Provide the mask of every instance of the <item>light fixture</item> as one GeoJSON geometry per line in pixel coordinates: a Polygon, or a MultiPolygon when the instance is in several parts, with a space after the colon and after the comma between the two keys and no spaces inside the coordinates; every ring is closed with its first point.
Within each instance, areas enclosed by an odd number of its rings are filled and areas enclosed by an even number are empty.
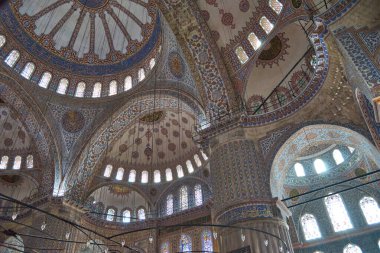
{"type": "Polygon", "coordinates": [[[282,252],[283,252],[283,247],[281,246],[279,246],[279,251],[282,252]]]}
{"type": "Polygon", "coordinates": [[[65,236],[66,240],[68,240],[70,236],[70,232],[66,232],[65,236]]]}
{"type": "Polygon", "coordinates": [[[244,242],[246,237],[245,236],[243,232],[243,230],[241,230],[241,238],[242,242],[244,242]]]}
{"type": "Polygon", "coordinates": [[[218,235],[219,234],[215,231],[214,230],[213,235],[214,239],[216,240],[218,235]]]}
{"type": "Polygon", "coordinates": [[[41,229],[42,231],[45,230],[46,226],[47,225],[45,221],[44,220],[41,226],[41,229]]]}
{"type": "Polygon", "coordinates": [[[17,217],[18,216],[17,212],[14,212],[12,215],[12,220],[15,220],[17,217]]]}
{"type": "Polygon", "coordinates": [[[123,248],[125,245],[125,240],[122,240],[121,244],[123,248]]]}
{"type": "Polygon", "coordinates": [[[269,244],[269,242],[266,238],[264,241],[264,245],[267,247],[269,244]]]}
{"type": "Polygon", "coordinates": [[[149,237],[149,242],[152,243],[153,241],[153,236],[151,234],[149,237]]]}

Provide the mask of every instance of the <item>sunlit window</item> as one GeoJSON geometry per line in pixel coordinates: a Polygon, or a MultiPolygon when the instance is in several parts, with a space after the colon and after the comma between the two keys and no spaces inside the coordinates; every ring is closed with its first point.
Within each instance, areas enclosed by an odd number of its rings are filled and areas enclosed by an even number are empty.
{"type": "Polygon", "coordinates": [[[170,168],[167,168],[165,171],[166,181],[168,182],[173,180],[172,171],[170,168]]]}
{"type": "Polygon", "coordinates": [[[68,79],[64,78],[60,80],[58,87],[56,91],[57,93],[62,94],[66,94],[66,93],[69,83],[68,79]]]}
{"type": "Polygon", "coordinates": [[[202,156],[205,161],[209,160],[208,159],[208,157],[205,152],[202,151],[204,150],[200,150],[202,156]]]}
{"type": "Polygon", "coordinates": [[[199,167],[203,164],[202,163],[198,155],[199,154],[195,154],[194,156],[194,160],[197,167],[199,167]]]}
{"type": "Polygon", "coordinates": [[[166,203],[166,214],[169,215],[173,214],[174,206],[173,196],[174,195],[170,194],[167,196],[166,203]]]}
{"type": "Polygon", "coordinates": [[[198,185],[195,185],[194,189],[195,205],[195,206],[199,206],[202,205],[203,201],[203,199],[202,188],[200,184],[196,184],[198,185]]]}
{"type": "Polygon", "coordinates": [[[317,174],[320,174],[326,171],[325,162],[324,164],[323,160],[319,159],[316,159],[314,162],[314,167],[317,174]]]}
{"type": "Polygon", "coordinates": [[[344,159],[340,150],[338,149],[334,149],[333,153],[333,157],[334,159],[336,164],[338,165],[342,163],[343,161],[344,163],[344,159]]]}
{"type": "Polygon", "coordinates": [[[138,220],[145,220],[146,218],[146,213],[144,208],[140,208],[139,210],[138,208],[137,214],[138,220]]]}
{"type": "Polygon", "coordinates": [[[188,209],[188,190],[187,186],[182,186],[180,189],[180,208],[181,210],[185,210],[188,209]]]}
{"type": "Polygon", "coordinates": [[[145,70],[142,68],[140,68],[138,72],[138,80],[141,81],[145,79],[145,70]]]}
{"type": "Polygon", "coordinates": [[[161,175],[159,170],[155,170],[154,173],[154,183],[160,183],[161,181],[161,175]]]}
{"type": "Polygon", "coordinates": [[[304,234],[306,240],[310,240],[314,239],[321,238],[321,234],[316,220],[314,216],[311,214],[304,214],[301,218],[301,223],[304,234]]]}
{"type": "Polygon", "coordinates": [[[115,214],[115,210],[111,208],[109,208],[107,212],[106,220],[109,221],[113,221],[114,219],[115,214]]]}
{"type": "Polygon", "coordinates": [[[209,229],[207,229],[202,231],[202,251],[207,252],[213,252],[213,248],[212,233],[209,229]]]}
{"type": "Polygon", "coordinates": [[[129,223],[131,220],[131,214],[130,210],[124,210],[122,216],[123,214],[123,222],[125,223],[129,223]]]}
{"type": "Polygon", "coordinates": [[[30,79],[35,69],[35,64],[31,62],[28,62],[25,66],[21,73],[21,77],[22,76],[27,79],[30,79]]]}
{"type": "Polygon", "coordinates": [[[15,170],[19,170],[21,168],[21,164],[22,160],[21,156],[16,156],[14,161],[13,168],[15,170]]]}
{"type": "Polygon", "coordinates": [[[84,95],[85,90],[86,86],[86,83],[82,82],[79,82],[77,85],[75,93],[76,98],[77,97],[83,97],[84,95]]]}
{"type": "Polygon", "coordinates": [[[52,78],[52,77],[51,73],[48,72],[44,72],[38,84],[39,86],[43,88],[47,88],[52,78]]]}
{"type": "Polygon", "coordinates": [[[277,0],[269,0],[269,5],[276,13],[278,15],[280,14],[283,7],[282,3],[277,0]]]}
{"type": "Polygon", "coordinates": [[[274,25],[269,21],[267,17],[263,16],[262,18],[261,16],[260,22],[259,20],[260,25],[264,31],[268,34],[271,32],[274,27],[274,25]]]}
{"type": "Polygon", "coordinates": [[[351,154],[352,153],[355,151],[355,148],[351,147],[348,147],[348,148],[351,154]]]}
{"type": "Polygon", "coordinates": [[[182,234],[180,240],[180,252],[188,252],[192,251],[192,244],[191,237],[188,235],[182,234]]]}
{"type": "Polygon", "coordinates": [[[109,87],[109,96],[112,96],[117,94],[117,82],[114,80],[110,82],[109,87]]]}
{"type": "Polygon", "coordinates": [[[305,175],[305,173],[303,165],[300,163],[295,163],[294,167],[296,175],[298,176],[296,177],[304,177],[305,175]]]}
{"type": "Polygon", "coordinates": [[[141,177],[141,183],[148,183],[148,175],[149,177],[148,171],[143,171],[141,177]]]}
{"type": "Polygon", "coordinates": [[[362,253],[362,251],[360,247],[354,244],[350,244],[352,243],[348,244],[344,247],[343,252],[344,253],[362,253]]]}
{"type": "Polygon", "coordinates": [[[170,253],[169,246],[170,245],[168,241],[163,243],[162,242],[160,249],[160,253],[170,253]]]}
{"type": "Polygon", "coordinates": [[[129,174],[128,181],[129,182],[135,182],[136,180],[136,171],[135,170],[131,170],[129,174]]]}
{"type": "Polygon", "coordinates": [[[193,165],[192,164],[190,160],[187,160],[186,162],[186,166],[188,170],[189,173],[193,173],[194,171],[193,165]]]}
{"type": "Polygon", "coordinates": [[[378,246],[380,250],[380,238],[378,241],[378,246]]]}
{"type": "Polygon", "coordinates": [[[118,170],[116,176],[116,180],[120,180],[119,181],[123,179],[124,173],[124,168],[120,168],[122,167],[118,168],[118,170]]]}
{"type": "Polygon", "coordinates": [[[369,225],[379,223],[380,221],[380,210],[377,202],[374,198],[370,197],[364,197],[360,200],[360,204],[359,202],[362,211],[365,217],[367,222],[369,225]]]}
{"type": "Polygon", "coordinates": [[[243,48],[243,47],[240,46],[235,49],[235,53],[239,60],[241,64],[243,64],[247,62],[249,58],[248,57],[248,56],[243,48]]]}
{"type": "Polygon", "coordinates": [[[262,43],[261,42],[256,35],[252,32],[248,35],[248,39],[250,43],[254,50],[256,50],[260,47],[262,43]]]}
{"type": "Polygon", "coordinates": [[[0,169],[7,169],[8,161],[9,161],[9,157],[7,156],[2,156],[0,164],[0,169]]]}
{"type": "Polygon", "coordinates": [[[127,76],[124,81],[124,91],[127,91],[132,88],[132,78],[131,76],[127,76]]]}
{"type": "Polygon", "coordinates": [[[0,35],[0,48],[2,48],[6,42],[6,37],[2,35],[0,35]]]}
{"type": "Polygon", "coordinates": [[[20,56],[20,53],[16,50],[12,50],[8,55],[5,60],[5,62],[8,66],[13,67],[14,67],[14,66],[18,60],[20,56]]]}
{"type": "Polygon", "coordinates": [[[33,155],[28,155],[27,157],[26,164],[28,169],[30,169],[34,167],[33,155]]]}
{"type": "Polygon", "coordinates": [[[353,228],[353,227],[342,199],[340,195],[336,194],[326,197],[324,200],[325,205],[335,232],[338,232],[353,228]]]}
{"type": "Polygon", "coordinates": [[[110,177],[112,172],[113,166],[111,165],[107,165],[106,167],[103,175],[105,176],[103,177],[110,177]]]}
{"type": "Polygon", "coordinates": [[[94,84],[92,96],[93,98],[97,98],[101,96],[102,84],[99,82],[98,82],[94,84]]]}
{"type": "Polygon", "coordinates": [[[152,58],[149,63],[150,69],[153,69],[156,63],[155,58],[152,58]]]}
{"type": "Polygon", "coordinates": [[[184,175],[184,173],[181,165],[177,165],[176,167],[177,173],[178,178],[182,178],[184,175]]]}

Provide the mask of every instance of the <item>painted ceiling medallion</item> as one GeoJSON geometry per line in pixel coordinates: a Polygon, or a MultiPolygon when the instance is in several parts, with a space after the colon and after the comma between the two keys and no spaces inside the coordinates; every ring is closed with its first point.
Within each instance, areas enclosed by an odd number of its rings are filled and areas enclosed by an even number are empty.
{"type": "Polygon", "coordinates": [[[273,65],[273,64],[278,65],[279,65],[279,61],[284,61],[284,56],[288,54],[287,50],[290,46],[288,44],[289,39],[285,37],[285,33],[279,33],[267,44],[260,54],[257,61],[256,62],[256,66],[262,65],[264,68],[268,65],[271,69],[273,65]]]}
{"type": "Polygon", "coordinates": [[[84,127],[85,121],[83,114],[77,111],[68,111],[63,115],[62,120],[62,125],[64,130],[71,133],[75,133],[79,131],[84,127]]]}

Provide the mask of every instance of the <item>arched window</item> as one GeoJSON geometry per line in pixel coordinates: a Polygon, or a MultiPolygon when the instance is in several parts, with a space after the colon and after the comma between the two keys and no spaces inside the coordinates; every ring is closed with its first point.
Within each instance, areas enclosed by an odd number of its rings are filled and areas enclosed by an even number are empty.
{"type": "Polygon", "coordinates": [[[22,160],[21,156],[16,156],[14,160],[13,167],[14,170],[19,170],[21,168],[21,164],[22,160]]]}
{"type": "Polygon", "coordinates": [[[187,186],[182,186],[180,189],[180,208],[181,210],[185,210],[188,209],[188,190],[187,186]]]}
{"type": "Polygon", "coordinates": [[[86,86],[86,83],[83,82],[79,82],[77,85],[75,93],[75,97],[83,97],[84,95],[85,90],[86,86]]]}
{"type": "Polygon", "coordinates": [[[50,72],[44,72],[38,84],[39,86],[43,88],[47,88],[52,78],[52,76],[50,72]]]}
{"type": "Polygon", "coordinates": [[[69,83],[68,79],[64,78],[63,77],[60,81],[57,89],[56,92],[60,94],[66,94],[66,93],[69,83]]]}
{"type": "Polygon", "coordinates": [[[277,0],[269,0],[269,5],[278,16],[280,14],[283,7],[282,3],[277,0]]]}
{"type": "Polygon", "coordinates": [[[174,195],[170,194],[167,196],[166,203],[166,215],[170,215],[173,214],[174,209],[174,205],[173,196],[174,195]]]}
{"type": "Polygon", "coordinates": [[[335,194],[327,197],[325,197],[324,202],[330,218],[332,224],[335,232],[343,231],[349,229],[353,227],[352,225],[341,196],[339,194],[335,194]]]}
{"type": "Polygon", "coordinates": [[[128,181],[129,182],[135,182],[136,180],[136,171],[135,170],[131,170],[129,174],[128,181]]]}
{"type": "Polygon", "coordinates": [[[102,84],[99,82],[98,82],[94,84],[92,96],[93,98],[97,98],[101,96],[102,84]]]}
{"type": "Polygon", "coordinates": [[[145,70],[142,68],[140,68],[138,72],[138,80],[141,81],[145,79],[145,70]]]}
{"type": "Polygon", "coordinates": [[[319,228],[319,227],[315,218],[312,214],[304,214],[301,218],[301,223],[304,235],[306,240],[311,240],[319,238],[321,238],[321,234],[319,228]]]}
{"type": "Polygon", "coordinates": [[[26,164],[28,169],[30,169],[34,167],[33,155],[28,155],[27,157],[26,164]]]}
{"type": "Polygon", "coordinates": [[[205,161],[209,160],[208,159],[208,155],[207,157],[206,153],[203,152],[203,150],[200,150],[202,156],[205,161]]]}
{"type": "Polygon", "coordinates": [[[263,16],[262,18],[261,16],[260,22],[259,20],[260,25],[264,31],[268,34],[271,32],[274,26],[268,19],[267,17],[263,16]]]}
{"type": "Polygon", "coordinates": [[[196,184],[198,185],[195,185],[194,189],[195,205],[195,206],[199,206],[202,205],[203,201],[203,199],[202,188],[200,184],[196,184]]]}
{"type": "Polygon", "coordinates": [[[165,171],[166,181],[168,182],[173,180],[172,171],[170,168],[167,168],[165,171]]]}
{"type": "Polygon", "coordinates": [[[363,197],[360,201],[359,204],[368,224],[371,225],[371,224],[375,224],[380,222],[380,210],[377,202],[374,198],[365,196],[367,197],[363,197]]]}
{"type": "Polygon", "coordinates": [[[114,220],[115,210],[111,208],[110,207],[107,211],[106,220],[108,221],[112,221],[114,220]]]}
{"type": "Polygon", "coordinates": [[[109,96],[112,96],[117,94],[117,82],[114,80],[110,82],[109,87],[109,96]]]}
{"type": "Polygon", "coordinates": [[[239,60],[241,64],[243,64],[247,62],[249,58],[248,57],[248,56],[243,48],[243,47],[240,46],[235,49],[235,53],[239,60]]]}
{"type": "Polygon", "coordinates": [[[127,91],[132,88],[132,78],[131,76],[127,76],[124,81],[124,91],[127,91]]]}
{"type": "Polygon", "coordinates": [[[156,63],[155,58],[152,58],[149,63],[150,67],[150,69],[153,69],[156,63]]]}
{"type": "Polygon", "coordinates": [[[110,177],[112,172],[113,166],[111,165],[107,165],[104,172],[104,177],[110,177]]]}
{"type": "Polygon", "coordinates": [[[4,35],[0,35],[0,48],[1,48],[5,45],[6,41],[6,37],[4,35]]]}
{"type": "Polygon", "coordinates": [[[8,55],[5,60],[5,62],[8,66],[13,67],[14,67],[14,66],[18,60],[20,56],[20,53],[16,50],[12,50],[8,55]]]}
{"type": "Polygon", "coordinates": [[[141,179],[141,183],[148,183],[148,178],[149,174],[148,171],[143,171],[142,174],[141,179]]]}
{"type": "Polygon", "coordinates": [[[198,155],[196,153],[194,156],[194,160],[197,167],[199,167],[203,164],[202,163],[198,155]]]}
{"type": "Polygon", "coordinates": [[[256,50],[260,47],[262,43],[261,42],[256,35],[252,32],[248,35],[248,39],[250,43],[254,50],[256,50]]]}
{"type": "Polygon", "coordinates": [[[160,253],[170,253],[169,246],[169,242],[164,242],[163,244],[162,242],[160,249],[160,253]]]}
{"type": "Polygon", "coordinates": [[[176,167],[177,173],[178,178],[182,178],[184,175],[183,170],[181,165],[177,165],[176,167]]]}
{"type": "Polygon", "coordinates": [[[320,174],[326,171],[325,162],[324,164],[323,160],[319,159],[316,159],[314,162],[314,167],[317,174],[320,174]]]}
{"type": "Polygon", "coordinates": [[[154,183],[160,183],[161,181],[161,175],[159,170],[155,170],[154,173],[154,183]]]}
{"type": "Polygon", "coordinates": [[[192,164],[190,160],[187,160],[186,162],[186,166],[188,170],[189,173],[193,173],[194,171],[193,165],[192,164]]]}
{"type": "Polygon", "coordinates": [[[212,232],[208,229],[202,231],[202,239],[201,237],[202,245],[202,251],[207,252],[213,252],[212,232]]]}
{"type": "Polygon", "coordinates": [[[21,77],[22,76],[27,79],[30,79],[35,69],[35,64],[31,62],[28,62],[25,66],[21,73],[21,77]]]}
{"type": "Polygon", "coordinates": [[[333,153],[333,157],[335,161],[336,165],[338,165],[342,163],[343,161],[344,163],[344,159],[340,150],[338,149],[334,149],[333,153]]]}
{"type": "Polygon", "coordinates": [[[120,180],[119,181],[123,179],[124,173],[124,168],[120,167],[120,169],[119,167],[116,175],[116,180],[120,180]]]}
{"type": "Polygon", "coordinates": [[[0,169],[7,169],[8,161],[9,161],[9,157],[7,156],[2,156],[0,164],[0,169]]]}
{"type": "Polygon", "coordinates": [[[126,209],[128,210],[124,210],[122,214],[123,216],[123,222],[125,223],[129,223],[131,220],[131,214],[130,210],[126,209]]]}
{"type": "Polygon", "coordinates": [[[304,168],[302,164],[297,162],[298,163],[295,163],[294,167],[296,175],[298,176],[296,177],[304,177],[305,175],[304,168]]]}
{"type": "Polygon", "coordinates": [[[182,234],[180,240],[180,252],[188,252],[192,251],[192,244],[191,237],[188,235],[182,234]]]}
{"type": "Polygon", "coordinates": [[[362,253],[362,251],[360,247],[354,244],[349,243],[349,244],[346,245],[343,250],[343,253],[362,253]]]}
{"type": "Polygon", "coordinates": [[[146,218],[146,213],[144,208],[140,208],[139,210],[138,208],[137,214],[138,220],[145,220],[146,218]]]}

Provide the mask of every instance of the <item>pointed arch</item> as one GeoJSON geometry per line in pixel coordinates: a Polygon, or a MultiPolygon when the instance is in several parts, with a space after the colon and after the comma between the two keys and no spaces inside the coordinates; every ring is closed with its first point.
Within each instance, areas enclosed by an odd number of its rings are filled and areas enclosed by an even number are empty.
{"type": "Polygon", "coordinates": [[[311,240],[321,238],[321,235],[318,224],[314,215],[310,214],[304,214],[301,218],[301,224],[303,231],[305,239],[306,241],[311,240]]]}
{"type": "Polygon", "coordinates": [[[352,224],[342,199],[340,195],[339,194],[335,194],[324,198],[324,201],[331,223],[335,232],[338,232],[347,230],[353,228],[352,224]]]}
{"type": "Polygon", "coordinates": [[[362,211],[366,220],[367,224],[371,225],[373,224],[380,223],[380,209],[377,202],[374,198],[366,196],[360,200],[359,204],[362,211]]]}

